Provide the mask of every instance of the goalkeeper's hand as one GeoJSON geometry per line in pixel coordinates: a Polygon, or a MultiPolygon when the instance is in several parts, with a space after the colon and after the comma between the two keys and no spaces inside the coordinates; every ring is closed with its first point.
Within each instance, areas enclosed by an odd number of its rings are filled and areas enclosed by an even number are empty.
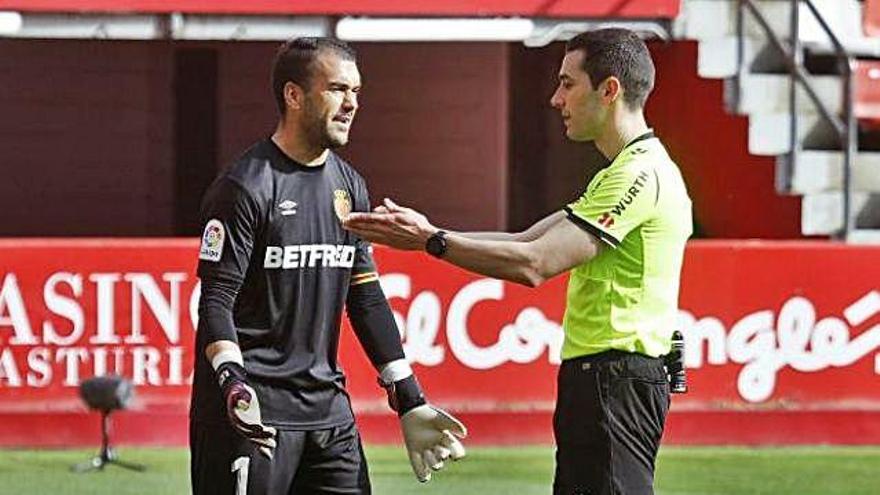
{"type": "Polygon", "coordinates": [[[219,365],[216,371],[226,407],[227,417],[233,427],[241,434],[257,445],[261,453],[271,459],[276,445],[276,432],[275,428],[263,425],[258,398],[253,388],[247,383],[245,370],[242,365],[230,360],[219,365]]]}
{"type": "Polygon", "coordinates": [[[465,457],[465,450],[459,439],[465,438],[467,434],[466,427],[457,419],[446,412],[427,403],[419,385],[408,363],[404,360],[398,360],[383,366],[379,380],[380,385],[384,387],[388,395],[389,406],[399,414],[405,444],[413,471],[420,482],[428,482],[431,477],[431,470],[441,470],[448,459],[457,460],[465,457]]]}
{"type": "Polygon", "coordinates": [[[466,455],[464,447],[460,441],[467,436],[467,431],[464,425],[456,418],[444,411],[429,404],[423,404],[412,409],[401,416],[400,420],[404,439],[412,469],[420,482],[428,482],[431,477],[431,470],[441,470],[448,459],[457,460],[462,458],[466,455]]]}

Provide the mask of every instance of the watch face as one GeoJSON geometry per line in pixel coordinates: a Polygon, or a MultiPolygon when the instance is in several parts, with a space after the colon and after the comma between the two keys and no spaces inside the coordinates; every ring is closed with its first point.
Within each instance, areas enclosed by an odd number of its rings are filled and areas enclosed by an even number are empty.
{"type": "Polygon", "coordinates": [[[426,245],[426,251],[430,254],[434,256],[441,256],[445,253],[446,249],[446,242],[442,235],[443,234],[434,234],[427,240],[426,245]]]}

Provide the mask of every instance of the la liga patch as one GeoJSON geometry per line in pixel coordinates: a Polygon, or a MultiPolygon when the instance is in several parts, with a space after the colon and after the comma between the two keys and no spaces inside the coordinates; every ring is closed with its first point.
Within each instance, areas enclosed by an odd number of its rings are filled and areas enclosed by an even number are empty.
{"type": "Polygon", "coordinates": [[[225,228],[221,221],[217,219],[210,219],[207,223],[202,236],[199,258],[201,260],[216,262],[220,260],[225,239],[225,228]]]}

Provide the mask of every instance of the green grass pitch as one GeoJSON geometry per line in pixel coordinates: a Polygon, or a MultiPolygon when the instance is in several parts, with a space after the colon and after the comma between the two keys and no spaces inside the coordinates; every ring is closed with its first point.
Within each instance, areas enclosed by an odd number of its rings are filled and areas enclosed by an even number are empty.
{"type": "MultiPolygon", "coordinates": [[[[835,447],[763,448],[698,448],[664,447],[658,462],[657,493],[661,495],[712,495],[745,494],[751,495],[880,494],[880,447],[847,448],[835,447]]],[[[176,495],[188,493],[188,452],[184,449],[120,448],[122,459],[148,464],[148,472],[131,473],[112,466],[101,472],[86,474],[71,474],[68,466],[92,456],[93,450],[0,450],[0,494],[111,495],[176,495]]],[[[550,494],[554,451],[549,447],[470,448],[466,459],[437,474],[429,484],[421,485],[414,481],[402,447],[370,446],[367,451],[375,493],[379,495],[417,494],[498,495],[550,494]]]]}

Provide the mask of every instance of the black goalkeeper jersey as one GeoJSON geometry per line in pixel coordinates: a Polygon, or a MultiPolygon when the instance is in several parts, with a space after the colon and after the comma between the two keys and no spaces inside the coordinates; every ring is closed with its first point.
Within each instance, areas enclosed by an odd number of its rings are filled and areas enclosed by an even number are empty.
{"type": "MultiPolygon", "coordinates": [[[[343,308],[351,282],[377,276],[368,244],[342,228],[341,219],[350,211],[370,211],[365,180],[332,151],[323,166],[305,167],[286,156],[269,138],[254,145],[208,188],[202,207],[203,233],[198,270],[203,292],[221,286],[236,292],[232,320],[250,383],[258,393],[264,424],[286,429],[314,429],[340,425],[353,419],[343,373],[336,360],[343,308]]],[[[204,353],[217,318],[207,318],[200,308],[200,322],[196,340],[196,357],[191,414],[195,421],[225,421],[225,410],[214,373],[204,353]]]]}

